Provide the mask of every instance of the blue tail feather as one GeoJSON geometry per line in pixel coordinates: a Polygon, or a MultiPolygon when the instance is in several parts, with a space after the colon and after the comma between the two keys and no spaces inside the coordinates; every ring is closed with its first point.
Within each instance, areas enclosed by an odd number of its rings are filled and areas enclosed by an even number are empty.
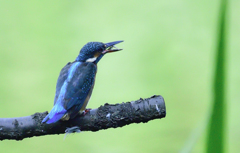
{"type": "Polygon", "coordinates": [[[62,108],[64,107],[59,104],[56,104],[52,109],[48,115],[43,119],[42,123],[46,123],[45,122],[48,124],[54,123],[58,121],[67,113],[66,109],[62,108]]]}

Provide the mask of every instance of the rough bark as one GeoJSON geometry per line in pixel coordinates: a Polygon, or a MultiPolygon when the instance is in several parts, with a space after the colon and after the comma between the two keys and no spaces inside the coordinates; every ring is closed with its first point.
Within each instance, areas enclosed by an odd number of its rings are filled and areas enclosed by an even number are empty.
{"type": "Polygon", "coordinates": [[[118,104],[111,105],[106,103],[105,105],[100,107],[96,109],[93,109],[84,115],[79,115],[75,118],[71,120],[67,121],[59,121],[53,124],[42,124],[41,122],[48,113],[46,112],[40,113],[36,113],[30,116],[13,118],[0,118],[0,140],[10,139],[15,140],[21,140],[25,138],[36,136],[40,136],[54,134],[63,134],[67,128],[78,126],[81,131],[96,131],[104,129],[121,127],[133,123],[138,123],[142,122],[145,123],[149,121],[154,119],[158,119],[162,118],[166,116],[166,111],[165,104],[164,100],[162,96],[153,96],[146,99],[141,99],[134,101],[118,104]]]}

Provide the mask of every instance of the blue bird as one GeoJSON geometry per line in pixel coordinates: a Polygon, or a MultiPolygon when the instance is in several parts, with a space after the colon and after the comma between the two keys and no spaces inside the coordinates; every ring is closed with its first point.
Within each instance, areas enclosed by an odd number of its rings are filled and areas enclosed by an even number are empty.
{"type": "Polygon", "coordinates": [[[64,67],[62,69],[58,78],[56,88],[56,92],[54,101],[54,105],[52,109],[48,115],[43,119],[42,123],[46,123],[49,124],[54,123],[60,120],[68,120],[73,118],[79,113],[84,112],[90,98],[94,86],[95,78],[97,70],[97,64],[102,57],[107,53],[123,50],[113,46],[124,41],[116,41],[108,43],[96,42],[90,42],[83,46],[79,54],[74,62],[70,62],[64,67]]]}

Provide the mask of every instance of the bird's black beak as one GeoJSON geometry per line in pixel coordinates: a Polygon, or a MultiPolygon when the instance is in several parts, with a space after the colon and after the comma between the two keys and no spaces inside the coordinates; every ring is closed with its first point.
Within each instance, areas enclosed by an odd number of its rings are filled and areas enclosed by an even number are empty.
{"type": "Polygon", "coordinates": [[[122,42],[124,41],[115,41],[113,42],[105,43],[106,50],[105,50],[101,53],[105,54],[106,53],[114,52],[122,50],[123,49],[119,49],[114,46],[117,44],[122,42]]]}

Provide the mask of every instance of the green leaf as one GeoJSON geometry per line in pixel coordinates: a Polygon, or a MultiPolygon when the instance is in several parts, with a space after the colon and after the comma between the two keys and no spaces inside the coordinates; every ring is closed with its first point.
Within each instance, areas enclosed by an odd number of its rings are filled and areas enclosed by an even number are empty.
{"type": "Polygon", "coordinates": [[[211,117],[210,116],[209,129],[207,139],[207,152],[210,153],[220,153],[224,152],[225,137],[224,133],[226,125],[226,114],[225,93],[225,65],[226,39],[226,10],[227,0],[222,0],[222,2],[220,12],[219,29],[218,36],[216,60],[216,65],[214,81],[214,98],[211,117]]]}

